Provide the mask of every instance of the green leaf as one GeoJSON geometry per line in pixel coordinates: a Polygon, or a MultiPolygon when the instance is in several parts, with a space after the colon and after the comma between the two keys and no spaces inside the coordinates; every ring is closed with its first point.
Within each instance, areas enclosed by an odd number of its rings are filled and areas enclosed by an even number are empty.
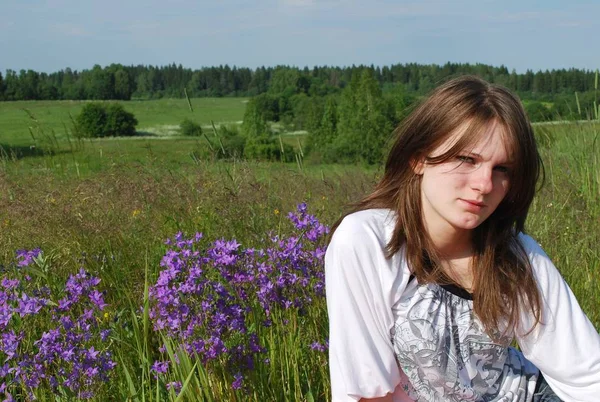
{"type": "Polygon", "coordinates": [[[183,385],[181,390],[175,401],[176,402],[178,402],[182,400],[189,383],[195,371],[197,364],[197,360],[196,362],[193,366],[183,385]]]}

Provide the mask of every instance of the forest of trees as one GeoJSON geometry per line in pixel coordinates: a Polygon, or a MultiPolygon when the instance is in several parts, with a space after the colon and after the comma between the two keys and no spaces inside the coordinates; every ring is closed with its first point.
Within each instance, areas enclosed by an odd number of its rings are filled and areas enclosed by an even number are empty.
{"type": "Polygon", "coordinates": [[[184,87],[190,97],[254,96],[268,91],[279,92],[293,86],[297,92],[322,96],[332,93],[338,93],[349,84],[354,71],[368,67],[385,93],[387,87],[402,84],[408,93],[424,94],[451,75],[473,74],[516,91],[524,99],[532,99],[551,102],[559,95],[587,92],[594,89],[595,72],[577,69],[561,69],[534,72],[530,70],[521,74],[509,70],[504,66],[496,67],[480,64],[447,63],[441,66],[410,63],[387,66],[359,66],[343,67],[321,66],[299,68],[286,66],[262,67],[254,69],[225,66],[207,67],[196,70],[173,64],[159,67],[142,65],[128,66],[113,64],[103,68],[97,64],[90,70],[75,71],[69,68],[51,73],[40,73],[33,70],[6,71],[4,75],[0,72],[0,100],[122,100],[170,97],[184,97],[184,87]]]}

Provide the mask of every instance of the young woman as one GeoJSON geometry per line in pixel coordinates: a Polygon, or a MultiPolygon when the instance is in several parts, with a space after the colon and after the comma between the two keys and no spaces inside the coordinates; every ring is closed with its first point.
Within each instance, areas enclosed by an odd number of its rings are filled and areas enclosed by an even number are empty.
{"type": "Polygon", "coordinates": [[[330,370],[333,401],[600,401],[600,336],[579,306],[577,300],[549,258],[533,239],[524,233],[524,225],[542,168],[532,129],[518,99],[507,90],[474,77],[460,77],[440,86],[398,127],[396,140],[386,162],[384,176],[373,191],[335,225],[325,258],[327,300],[330,328],[330,370]],[[520,350],[510,346],[516,339],[520,350]]]}

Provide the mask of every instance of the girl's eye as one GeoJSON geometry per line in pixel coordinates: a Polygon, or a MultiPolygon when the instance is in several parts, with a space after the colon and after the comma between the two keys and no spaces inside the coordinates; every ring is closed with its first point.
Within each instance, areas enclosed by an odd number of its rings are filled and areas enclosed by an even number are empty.
{"type": "Polygon", "coordinates": [[[467,156],[457,156],[457,158],[461,163],[465,163],[474,164],[475,162],[474,158],[467,156]]]}
{"type": "Polygon", "coordinates": [[[497,166],[494,168],[497,172],[498,171],[502,173],[509,173],[509,169],[507,167],[503,166],[497,166]]]}

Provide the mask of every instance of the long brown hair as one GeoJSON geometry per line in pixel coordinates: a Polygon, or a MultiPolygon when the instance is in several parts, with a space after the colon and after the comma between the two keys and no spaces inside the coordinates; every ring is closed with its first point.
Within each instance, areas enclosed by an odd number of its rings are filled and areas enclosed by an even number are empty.
{"type": "Polygon", "coordinates": [[[525,220],[536,190],[537,183],[543,171],[532,128],[518,98],[506,89],[472,76],[463,76],[449,81],[435,89],[402,123],[395,131],[395,139],[386,161],[384,175],[372,193],[357,203],[333,225],[331,235],[345,216],[351,213],[372,208],[383,208],[395,211],[397,219],[391,240],[387,243],[386,254],[389,258],[405,246],[406,258],[412,273],[420,283],[455,283],[442,269],[441,258],[424,226],[421,201],[421,176],[414,172],[414,162],[426,158],[428,164],[442,163],[455,157],[465,149],[474,145],[493,121],[502,127],[508,151],[512,154],[514,165],[509,174],[509,190],[495,211],[472,232],[473,252],[472,268],[474,277],[473,288],[474,311],[485,327],[488,334],[498,340],[519,328],[519,311],[531,310],[534,315],[536,325],[540,322],[541,300],[530,262],[518,238],[518,234],[524,231],[525,220]],[[464,134],[442,155],[429,158],[430,153],[443,143],[460,127],[466,127],[464,134]]]}

